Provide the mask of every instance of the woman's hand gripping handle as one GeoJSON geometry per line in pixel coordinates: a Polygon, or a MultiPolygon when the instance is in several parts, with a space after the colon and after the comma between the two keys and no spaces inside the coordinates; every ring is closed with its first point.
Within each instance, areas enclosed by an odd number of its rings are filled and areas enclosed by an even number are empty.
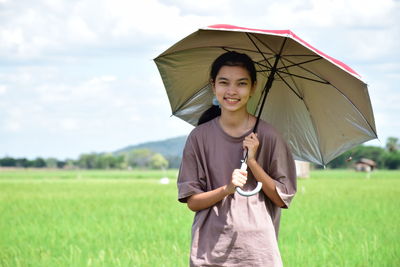
{"type": "MultiPolygon", "coordinates": [[[[236,187],[236,193],[237,191],[240,195],[248,197],[257,194],[262,188],[262,183],[260,182],[258,182],[256,188],[254,190],[250,191],[245,191],[240,188],[241,187],[236,187]]],[[[241,165],[240,170],[245,171],[247,171],[247,165],[245,161],[243,161],[241,165]]]]}

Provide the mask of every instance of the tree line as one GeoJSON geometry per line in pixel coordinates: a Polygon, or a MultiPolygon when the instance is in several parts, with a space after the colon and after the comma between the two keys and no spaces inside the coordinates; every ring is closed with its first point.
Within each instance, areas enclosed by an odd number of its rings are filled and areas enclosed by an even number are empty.
{"type": "Polygon", "coordinates": [[[8,157],[0,158],[0,166],[5,167],[36,168],[67,168],[74,169],[72,168],[91,169],[127,169],[131,168],[150,169],[166,169],[169,167],[176,167],[176,162],[169,162],[162,154],[154,152],[148,149],[138,149],[116,155],[111,153],[91,153],[81,154],[78,159],[59,160],[55,158],[43,158],[39,157],[32,160],[24,158],[16,158],[8,157]]]}
{"type": "Polygon", "coordinates": [[[377,164],[376,167],[380,169],[400,169],[400,146],[399,139],[395,137],[389,137],[384,148],[381,147],[360,145],[344,153],[336,158],[327,165],[327,167],[332,168],[349,168],[353,166],[355,162],[356,162],[362,158],[372,159],[377,164]]]}
{"type": "MultiPolygon", "coordinates": [[[[43,158],[39,157],[35,159],[31,160],[24,158],[16,158],[8,157],[0,158],[0,167],[6,167],[37,168],[70,168],[93,169],[128,169],[132,168],[149,169],[156,169],[179,168],[181,160],[181,156],[170,156],[164,157],[162,154],[154,152],[149,149],[136,149],[128,152],[118,154],[106,153],[89,153],[80,155],[78,159],[59,160],[55,158],[43,158]]],[[[356,162],[362,158],[367,158],[375,161],[379,169],[400,169],[400,148],[399,139],[394,137],[389,137],[384,148],[380,147],[359,145],[337,157],[326,166],[329,168],[351,168],[356,162]]]]}

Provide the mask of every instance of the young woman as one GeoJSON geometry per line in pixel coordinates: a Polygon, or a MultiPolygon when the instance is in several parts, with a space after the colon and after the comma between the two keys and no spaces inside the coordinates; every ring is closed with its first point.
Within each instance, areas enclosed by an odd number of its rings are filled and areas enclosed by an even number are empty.
{"type": "Polygon", "coordinates": [[[186,203],[191,210],[196,212],[192,228],[192,239],[190,259],[190,266],[282,266],[277,240],[281,208],[287,208],[296,191],[296,181],[295,166],[291,153],[283,139],[273,127],[264,121],[259,122],[257,133],[251,133],[257,119],[247,112],[247,103],[256,88],[256,72],[253,62],[247,55],[235,52],[226,52],[216,59],[211,67],[210,80],[215,97],[219,101],[219,106],[214,106],[200,118],[199,125],[189,135],[184,149],[182,162],[178,178],[179,201],[186,203]],[[245,197],[235,193],[235,188],[240,187],[246,190],[253,189],[258,181],[263,184],[262,189],[258,194],[249,197],[245,197]],[[238,169],[246,149],[248,152],[248,172],[238,169]]]}

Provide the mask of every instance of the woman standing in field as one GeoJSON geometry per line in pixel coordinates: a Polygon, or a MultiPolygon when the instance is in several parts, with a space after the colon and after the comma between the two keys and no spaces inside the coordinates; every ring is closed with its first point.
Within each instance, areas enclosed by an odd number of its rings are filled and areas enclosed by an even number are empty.
{"type": "Polygon", "coordinates": [[[192,228],[192,239],[190,259],[190,266],[283,266],[277,242],[281,208],[287,208],[296,191],[296,181],[295,166],[291,153],[283,139],[273,127],[264,121],[259,122],[257,134],[251,132],[257,120],[247,112],[247,102],[255,90],[256,80],[256,72],[253,62],[247,55],[234,52],[226,52],[216,59],[211,67],[210,80],[215,97],[219,104],[212,107],[200,118],[199,125],[190,134],[186,143],[178,179],[179,201],[187,204],[190,209],[196,212],[192,228]],[[262,183],[262,191],[250,197],[244,197],[234,192],[236,187],[254,188],[257,181],[262,183]],[[248,151],[248,172],[237,168],[246,150],[248,151]]]}

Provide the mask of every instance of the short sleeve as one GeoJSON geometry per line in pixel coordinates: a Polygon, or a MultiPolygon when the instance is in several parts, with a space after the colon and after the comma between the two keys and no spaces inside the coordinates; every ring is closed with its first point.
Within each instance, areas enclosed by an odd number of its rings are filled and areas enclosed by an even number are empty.
{"type": "Polygon", "coordinates": [[[297,184],[296,169],[294,160],[291,152],[288,146],[285,141],[278,136],[274,143],[272,161],[271,159],[269,174],[275,181],[277,192],[280,197],[285,204],[284,208],[288,208],[296,192],[297,188],[297,184]]]}
{"type": "Polygon", "coordinates": [[[189,135],[184,148],[181,165],[179,171],[177,183],[178,191],[178,200],[183,203],[187,203],[187,198],[194,194],[201,193],[205,191],[203,184],[201,181],[204,180],[204,173],[203,169],[201,165],[200,159],[193,143],[194,136],[189,135]]]}

